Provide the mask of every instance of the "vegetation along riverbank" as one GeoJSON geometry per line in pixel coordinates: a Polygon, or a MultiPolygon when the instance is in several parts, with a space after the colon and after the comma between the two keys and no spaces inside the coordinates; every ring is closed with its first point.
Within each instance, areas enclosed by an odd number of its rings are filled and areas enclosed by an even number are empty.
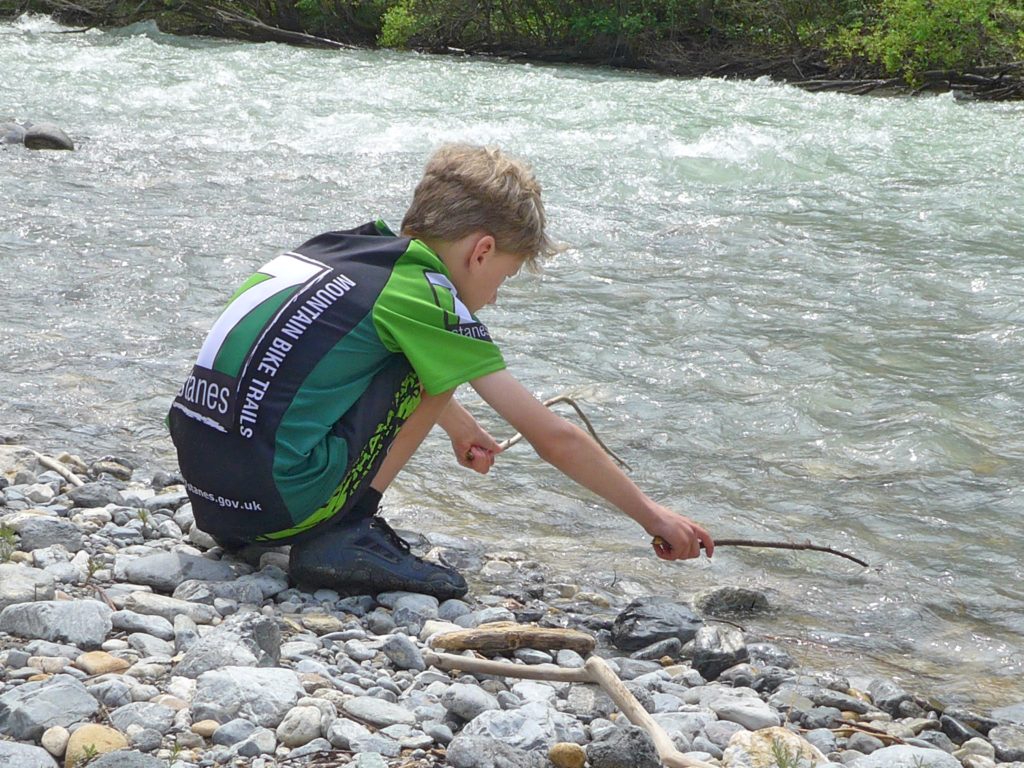
{"type": "Polygon", "coordinates": [[[163,31],[327,47],[355,45],[414,49],[432,52],[500,55],[534,61],[587,63],[636,68],[683,76],[770,77],[811,89],[851,92],[953,92],[960,97],[989,100],[1024,100],[1024,8],[1018,0],[619,0],[615,4],[573,0],[506,0],[482,3],[475,0],[181,0],[0,0],[0,18],[27,12],[47,13],[74,25],[112,27],[153,19],[163,31]]]}

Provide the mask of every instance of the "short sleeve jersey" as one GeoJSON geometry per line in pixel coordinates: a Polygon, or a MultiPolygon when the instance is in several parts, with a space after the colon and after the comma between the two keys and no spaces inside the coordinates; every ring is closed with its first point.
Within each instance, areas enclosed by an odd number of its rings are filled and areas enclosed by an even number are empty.
{"type": "Polygon", "coordinates": [[[169,423],[199,527],[211,533],[246,538],[285,536],[319,521],[311,518],[331,499],[335,512],[357,488],[370,481],[397,429],[419,401],[420,388],[433,395],[506,367],[486,328],[461,301],[443,262],[421,241],[396,236],[380,221],[350,231],[325,233],[267,263],[238,289],[206,337],[194,368],[172,404],[169,423]]]}

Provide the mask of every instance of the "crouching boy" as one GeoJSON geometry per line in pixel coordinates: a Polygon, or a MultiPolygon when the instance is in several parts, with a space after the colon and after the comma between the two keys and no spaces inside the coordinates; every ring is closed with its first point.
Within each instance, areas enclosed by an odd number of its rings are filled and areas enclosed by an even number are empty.
{"type": "Polygon", "coordinates": [[[270,261],[241,285],[209,332],[193,369],[171,406],[169,425],[198,526],[227,547],[290,544],[291,579],[304,589],[326,587],[347,595],[402,590],[434,594],[440,599],[464,595],[467,583],[455,569],[418,559],[377,513],[381,495],[436,423],[448,432],[459,464],[485,474],[501,448],[451,396],[467,381],[494,410],[531,443],[541,457],[630,516],[653,538],[659,558],[678,559],[713,553],[713,539],[702,526],[652,501],[629,480],[586,433],[547,409],[506,370],[502,355],[475,313],[496,300],[499,287],[525,265],[551,252],[539,185],[529,168],[496,149],[448,144],[431,156],[397,236],[380,220],[348,231],[325,233],[270,261]]]}

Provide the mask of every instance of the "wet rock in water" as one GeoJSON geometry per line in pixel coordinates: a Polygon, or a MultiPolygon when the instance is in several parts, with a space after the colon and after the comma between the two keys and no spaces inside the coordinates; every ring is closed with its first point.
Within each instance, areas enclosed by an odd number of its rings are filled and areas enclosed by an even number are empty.
{"type": "Polygon", "coordinates": [[[994,719],[1020,725],[1024,725],[1024,701],[1010,705],[994,709],[991,714],[994,719]]]}
{"type": "Polygon", "coordinates": [[[0,144],[23,144],[26,132],[24,127],[16,123],[10,122],[0,122],[0,144]]]}
{"type": "Polygon", "coordinates": [[[723,586],[700,593],[694,600],[694,605],[701,613],[713,616],[741,616],[765,612],[771,608],[767,597],[763,592],[746,588],[723,586]]]}
{"type": "Polygon", "coordinates": [[[1003,725],[992,728],[988,733],[988,737],[995,749],[997,759],[1002,762],[1009,762],[1024,761],[1024,726],[1016,725],[1003,725]]]}
{"type": "Polygon", "coordinates": [[[972,738],[977,737],[984,737],[984,735],[975,729],[948,715],[943,714],[939,719],[940,727],[943,733],[951,739],[954,743],[959,745],[972,738]]]}
{"type": "Polygon", "coordinates": [[[602,738],[591,743],[586,750],[588,760],[592,768],[660,768],[661,763],[653,743],[645,730],[635,726],[627,726],[612,730],[602,738]]]}
{"type": "Polygon", "coordinates": [[[720,673],[729,668],[749,660],[749,655],[741,632],[729,626],[704,626],[697,631],[692,648],[692,664],[705,680],[714,681],[720,673]]]}
{"type": "Polygon", "coordinates": [[[52,123],[45,122],[34,124],[26,129],[23,142],[27,149],[66,150],[74,150],[74,144],[68,135],[59,127],[52,123]]]}
{"type": "Polygon", "coordinates": [[[703,624],[703,620],[688,606],[673,602],[663,597],[642,597],[634,600],[616,616],[611,631],[611,638],[615,647],[627,651],[636,651],[662,640],[674,637],[685,643],[692,639],[703,624]]]}

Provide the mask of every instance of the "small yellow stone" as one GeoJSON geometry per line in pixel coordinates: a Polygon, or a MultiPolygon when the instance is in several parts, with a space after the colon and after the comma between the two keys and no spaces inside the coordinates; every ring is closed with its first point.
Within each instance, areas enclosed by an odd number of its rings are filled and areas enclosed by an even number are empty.
{"type": "Polygon", "coordinates": [[[578,744],[566,742],[553,744],[549,752],[549,758],[552,764],[557,768],[583,768],[586,760],[586,754],[583,748],[578,744]]]}
{"type": "Polygon", "coordinates": [[[93,723],[89,723],[79,728],[71,734],[67,747],[65,758],[65,768],[74,768],[84,757],[100,755],[128,747],[128,742],[124,735],[110,727],[93,723]]]}
{"type": "Polygon", "coordinates": [[[191,727],[192,732],[206,739],[210,738],[220,725],[216,720],[208,719],[194,723],[191,727]]]}
{"type": "Polygon", "coordinates": [[[97,675],[121,672],[127,669],[131,666],[127,660],[116,657],[104,651],[93,651],[79,655],[75,661],[75,666],[91,675],[97,675]]]}

